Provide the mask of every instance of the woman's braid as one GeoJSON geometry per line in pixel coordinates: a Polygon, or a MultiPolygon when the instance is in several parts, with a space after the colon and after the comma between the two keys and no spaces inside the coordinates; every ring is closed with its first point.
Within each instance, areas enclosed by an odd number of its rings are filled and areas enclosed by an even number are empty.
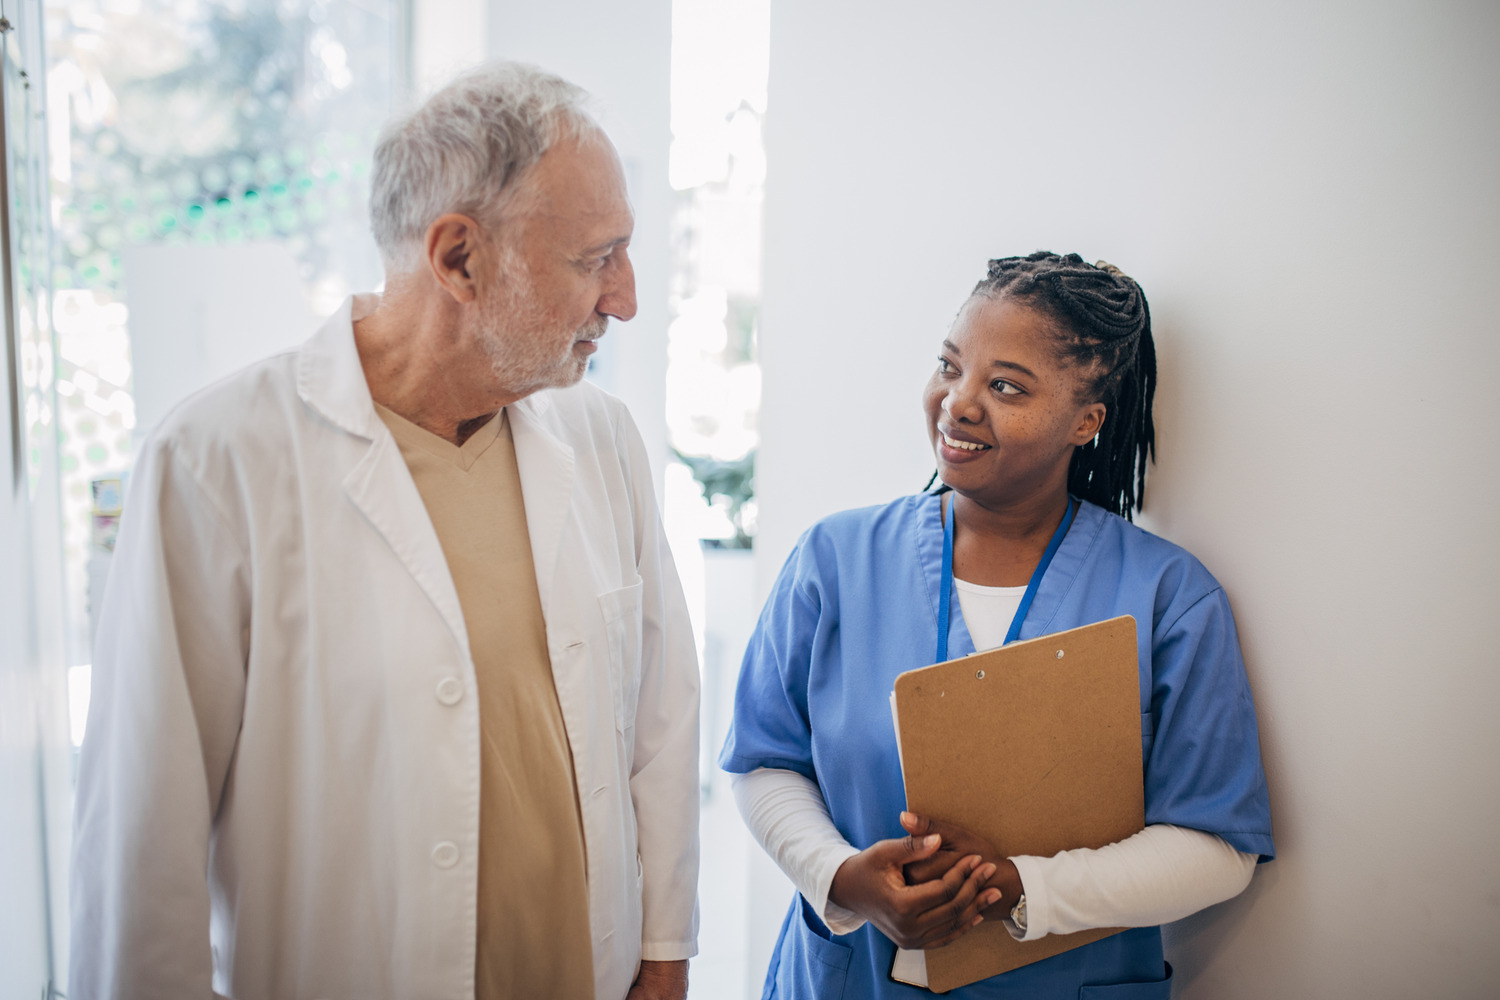
{"type": "Polygon", "coordinates": [[[1031,255],[990,260],[987,275],[975,288],[973,294],[1013,296],[1058,321],[1061,353],[1083,370],[1089,396],[1107,406],[1107,416],[1096,439],[1076,449],[1069,469],[1068,488],[1071,493],[1127,518],[1142,508],[1146,467],[1154,455],[1154,427],[1151,413],[1156,381],[1156,361],[1148,304],[1138,284],[1111,264],[1088,265],[1078,254],[1059,255],[1039,250],[1031,255]]]}

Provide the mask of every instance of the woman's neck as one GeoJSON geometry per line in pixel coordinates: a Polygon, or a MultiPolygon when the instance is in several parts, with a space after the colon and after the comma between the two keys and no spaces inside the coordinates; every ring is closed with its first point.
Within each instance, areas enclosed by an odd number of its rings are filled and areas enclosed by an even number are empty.
{"type": "Polygon", "coordinates": [[[1069,499],[1065,488],[1021,501],[1002,505],[988,505],[978,499],[955,493],[951,515],[955,516],[954,573],[959,579],[985,586],[1024,586],[1028,582],[1065,514],[1069,499]]]}

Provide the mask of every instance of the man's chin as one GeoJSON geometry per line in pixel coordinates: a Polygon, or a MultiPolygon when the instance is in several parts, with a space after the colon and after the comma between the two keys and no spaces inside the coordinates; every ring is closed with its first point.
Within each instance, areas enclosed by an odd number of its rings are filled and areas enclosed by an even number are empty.
{"type": "Polygon", "coordinates": [[[589,365],[589,358],[585,356],[580,357],[575,349],[573,356],[564,364],[560,366],[552,383],[552,387],[561,388],[575,385],[581,381],[587,373],[589,365]]]}

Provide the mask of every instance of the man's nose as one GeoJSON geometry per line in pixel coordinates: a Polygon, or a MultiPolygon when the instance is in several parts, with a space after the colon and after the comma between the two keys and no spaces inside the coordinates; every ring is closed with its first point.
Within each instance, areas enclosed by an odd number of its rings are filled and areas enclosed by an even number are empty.
{"type": "Polygon", "coordinates": [[[633,266],[624,248],[615,251],[620,255],[618,266],[614,268],[611,282],[599,300],[596,310],[600,313],[614,317],[622,321],[629,321],[637,311],[633,266]]]}

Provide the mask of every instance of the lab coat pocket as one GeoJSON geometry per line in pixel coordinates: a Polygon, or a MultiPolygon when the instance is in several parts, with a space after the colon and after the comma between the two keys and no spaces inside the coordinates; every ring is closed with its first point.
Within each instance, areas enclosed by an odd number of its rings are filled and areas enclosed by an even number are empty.
{"type": "Polygon", "coordinates": [[[634,726],[640,683],[642,648],[642,603],[643,581],[637,577],[636,582],[626,587],[599,595],[598,600],[605,627],[612,699],[617,730],[623,734],[634,726]]]}
{"type": "Polygon", "coordinates": [[[1079,1000],[1169,1000],[1171,994],[1172,976],[1172,969],[1169,963],[1164,963],[1164,978],[1156,981],[1082,986],[1079,992],[1079,1000]]]}

